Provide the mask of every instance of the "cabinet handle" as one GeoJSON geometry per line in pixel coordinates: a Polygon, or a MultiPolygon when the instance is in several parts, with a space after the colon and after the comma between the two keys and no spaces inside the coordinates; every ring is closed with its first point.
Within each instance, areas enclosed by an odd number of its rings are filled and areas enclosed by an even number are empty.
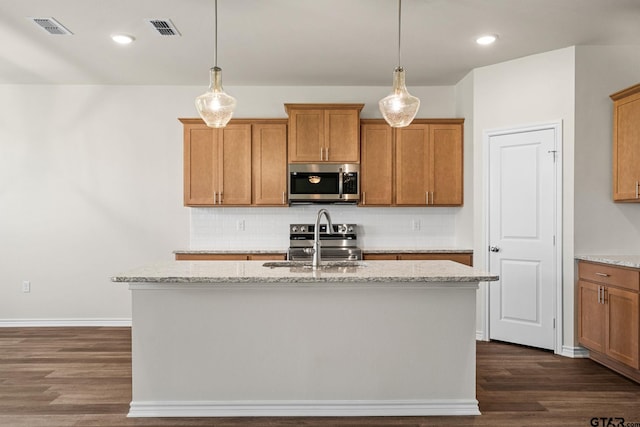
{"type": "Polygon", "coordinates": [[[596,272],[595,274],[602,277],[610,277],[610,275],[605,273],[596,272]]]}
{"type": "Polygon", "coordinates": [[[639,197],[640,187],[640,182],[638,181],[636,181],[636,189],[635,187],[636,193],[636,199],[640,198],[639,197]]]}
{"type": "Polygon", "coordinates": [[[283,205],[286,204],[285,192],[282,192],[282,203],[283,205]]]}
{"type": "Polygon", "coordinates": [[[213,196],[213,202],[214,206],[216,204],[217,196],[217,192],[214,191],[213,196]]]}
{"type": "Polygon", "coordinates": [[[429,205],[429,192],[427,192],[429,191],[425,192],[426,196],[426,205],[429,205]]]}
{"type": "Polygon", "coordinates": [[[223,195],[222,190],[219,194],[219,204],[223,204],[223,195]]]}
{"type": "Polygon", "coordinates": [[[607,290],[603,285],[602,294],[602,304],[606,304],[607,302],[607,290]]]}
{"type": "Polygon", "coordinates": [[[324,160],[323,159],[323,153],[324,155],[323,149],[324,148],[320,147],[320,161],[324,160]]]}
{"type": "Polygon", "coordinates": [[[598,304],[601,304],[601,286],[598,286],[598,304]]]}
{"type": "Polygon", "coordinates": [[[329,149],[328,147],[324,150],[326,150],[326,160],[329,161],[329,149]]]}
{"type": "Polygon", "coordinates": [[[362,205],[366,205],[366,192],[362,192],[362,205]]]}
{"type": "Polygon", "coordinates": [[[434,191],[430,192],[431,196],[431,203],[433,206],[434,202],[434,192],[432,192],[434,191]]]}

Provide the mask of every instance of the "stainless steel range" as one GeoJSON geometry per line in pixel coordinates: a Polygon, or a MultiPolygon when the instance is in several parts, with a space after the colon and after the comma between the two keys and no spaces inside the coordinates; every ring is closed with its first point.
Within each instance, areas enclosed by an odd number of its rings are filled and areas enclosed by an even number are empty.
{"type": "MultiPolygon", "coordinates": [[[[322,260],[362,260],[362,252],[358,245],[356,224],[333,224],[333,233],[329,234],[327,231],[328,224],[320,224],[319,229],[319,233],[321,245],[321,256],[322,260]]],[[[290,224],[290,247],[288,253],[288,260],[308,261],[312,259],[312,253],[308,250],[313,247],[315,226],[314,224],[290,224]]]]}

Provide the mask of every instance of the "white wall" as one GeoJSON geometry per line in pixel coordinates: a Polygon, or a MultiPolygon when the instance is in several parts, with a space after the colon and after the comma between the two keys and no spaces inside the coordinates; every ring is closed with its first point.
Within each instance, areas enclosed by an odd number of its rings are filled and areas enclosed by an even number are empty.
{"type": "Polygon", "coordinates": [[[640,254],[640,204],[626,203],[613,203],[612,197],[612,125],[613,103],[609,95],[640,82],[640,59],[637,46],[578,46],[576,50],[576,122],[575,167],[575,250],[576,254],[640,254]]]}
{"type": "MultiPolygon", "coordinates": [[[[563,124],[563,188],[564,193],[563,210],[563,261],[565,265],[563,281],[564,345],[574,347],[573,248],[573,187],[574,105],[574,48],[571,47],[476,69],[473,73],[474,151],[473,171],[474,177],[474,260],[477,266],[486,266],[486,250],[488,243],[484,235],[486,229],[483,152],[483,131],[515,127],[561,120],[563,124]]],[[[486,285],[479,290],[479,300],[486,297],[486,285]]]]}
{"type": "Polygon", "coordinates": [[[126,319],[130,317],[129,291],[124,286],[110,283],[109,276],[140,264],[160,259],[171,259],[171,249],[188,243],[188,211],[181,206],[182,155],[180,123],[175,118],[181,112],[177,105],[189,105],[191,94],[182,88],[69,86],[6,86],[0,86],[0,262],[0,321],[35,321],[49,319],[75,324],[76,320],[126,319]],[[21,283],[25,280],[31,281],[31,293],[21,293],[21,283]]]}
{"type": "MultiPolygon", "coordinates": [[[[192,210],[182,206],[182,129],[177,117],[196,117],[193,101],[207,87],[57,86],[0,85],[0,325],[57,322],[61,324],[84,324],[103,321],[119,321],[130,317],[129,291],[121,284],[111,284],[109,277],[133,267],[173,257],[172,250],[189,248],[191,236],[197,246],[210,235],[200,235],[190,228],[192,210]],[[31,293],[20,292],[23,280],[32,281],[31,293]]],[[[342,207],[336,210],[336,220],[367,224],[363,236],[370,245],[382,245],[386,231],[406,245],[458,245],[455,217],[466,208],[380,209],[342,207]],[[421,217],[421,233],[411,235],[405,228],[415,216],[421,217]]],[[[390,87],[226,87],[238,100],[237,117],[286,117],[283,104],[289,102],[364,102],[362,117],[380,118],[376,102],[390,91],[390,87]]],[[[422,99],[420,117],[455,117],[454,87],[410,87],[411,92],[422,99]]],[[[272,220],[286,225],[296,219],[310,222],[312,214],[307,208],[245,210],[246,230],[272,220]]],[[[242,210],[236,209],[215,211],[210,208],[203,213],[217,224],[229,224],[242,210]]],[[[250,236],[224,228],[228,238],[223,246],[250,236]]],[[[214,246],[220,242],[221,235],[213,235],[214,246]]],[[[277,236],[286,236],[286,228],[277,232],[277,236]]]]}

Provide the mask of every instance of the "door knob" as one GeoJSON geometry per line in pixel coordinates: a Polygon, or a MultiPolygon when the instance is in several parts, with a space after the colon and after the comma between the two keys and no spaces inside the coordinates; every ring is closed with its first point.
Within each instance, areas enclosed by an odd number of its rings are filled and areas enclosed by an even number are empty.
{"type": "Polygon", "coordinates": [[[500,248],[496,246],[489,246],[489,250],[492,252],[500,252],[500,248]]]}

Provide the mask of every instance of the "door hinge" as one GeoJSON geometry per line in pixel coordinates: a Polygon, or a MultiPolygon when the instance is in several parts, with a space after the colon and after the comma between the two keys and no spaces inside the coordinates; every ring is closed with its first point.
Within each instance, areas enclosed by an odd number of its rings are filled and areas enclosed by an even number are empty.
{"type": "Polygon", "coordinates": [[[557,236],[553,235],[553,244],[555,247],[556,243],[556,237],[557,236]]]}
{"type": "Polygon", "coordinates": [[[556,329],[556,320],[557,319],[553,318],[553,329],[556,329]]]}
{"type": "Polygon", "coordinates": [[[553,158],[554,162],[556,162],[557,156],[557,150],[548,150],[548,153],[552,153],[553,154],[553,158]]]}

